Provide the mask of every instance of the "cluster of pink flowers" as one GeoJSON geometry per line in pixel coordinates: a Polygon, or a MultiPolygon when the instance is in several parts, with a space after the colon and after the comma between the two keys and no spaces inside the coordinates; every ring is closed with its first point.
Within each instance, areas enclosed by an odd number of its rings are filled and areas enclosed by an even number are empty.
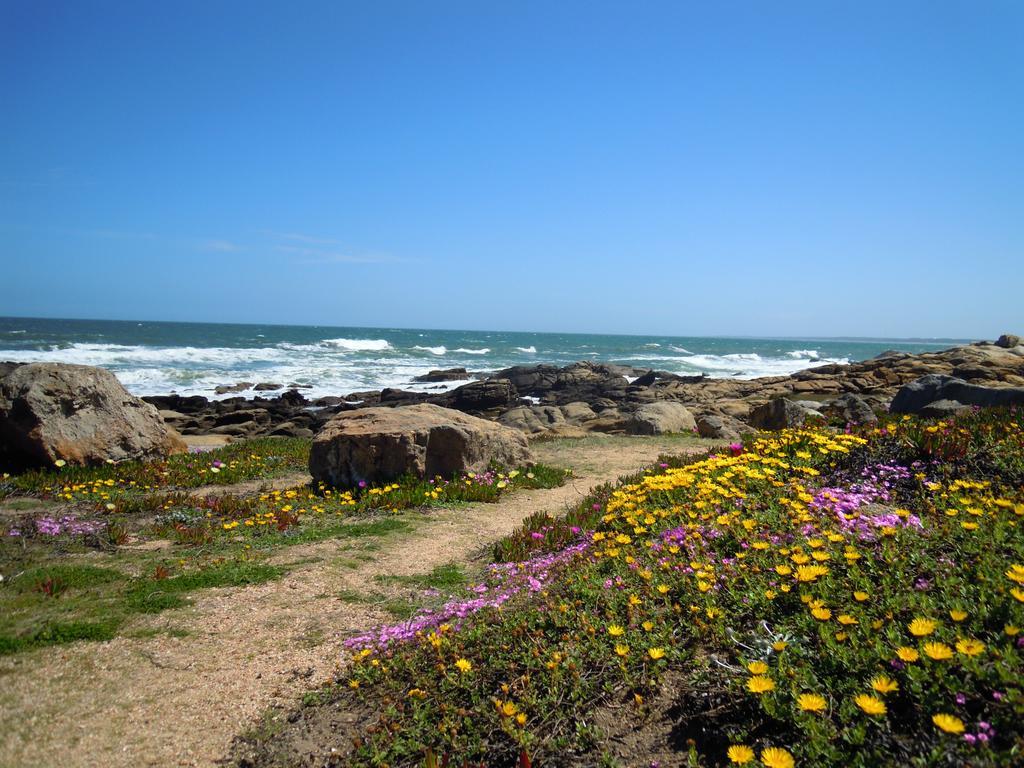
{"type": "Polygon", "coordinates": [[[412,640],[442,624],[451,623],[457,630],[465,619],[485,609],[499,607],[520,594],[540,592],[552,582],[557,568],[585,551],[590,545],[590,537],[584,537],[581,541],[554,553],[549,553],[515,563],[494,563],[488,566],[488,580],[469,589],[476,597],[450,601],[438,610],[423,610],[408,621],[378,628],[372,632],[348,639],[344,645],[350,649],[375,648],[382,649],[393,643],[412,640]]]}
{"type": "Polygon", "coordinates": [[[870,513],[861,510],[869,505],[890,503],[893,499],[893,487],[900,481],[910,479],[911,471],[905,467],[893,464],[879,464],[863,469],[859,480],[847,486],[827,486],[819,489],[809,504],[809,508],[835,514],[844,530],[855,533],[863,540],[874,540],[877,529],[885,527],[922,527],[920,518],[914,515],[901,516],[891,512],[870,513]]]}
{"type": "MultiPolygon", "coordinates": [[[[47,517],[38,518],[34,521],[35,533],[46,536],[57,536],[63,534],[79,535],[94,534],[103,530],[106,524],[102,521],[94,520],[80,520],[74,515],[66,515],[59,518],[47,517]]],[[[16,537],[23,535],[21,529],[12,527],[8,531],[8,536],[16,537]]]]}

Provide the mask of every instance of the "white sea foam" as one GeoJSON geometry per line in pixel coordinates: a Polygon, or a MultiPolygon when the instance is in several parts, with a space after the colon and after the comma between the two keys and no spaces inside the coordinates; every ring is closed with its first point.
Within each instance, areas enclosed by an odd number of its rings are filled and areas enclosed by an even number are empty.
{"type": "MultiPolygon", "coordinates": [[[[522,355],[537,355],[532,360],[565,364],[578,358],[580,346],[538,353],[536,346],[508,347],[496,352],[477,335],[455,341],[464,345],[450,351],[444,346],[408,346],[388,331],[377,332],[395,339],[395,346],[385,339],[329,339],[300,344],[284,342],[264,345],[252,339],[247,347],[154,346],[89,342],[46,346],[40,349],[0,349],[0,359],[18,362],[66,362],[109,368],[134,394],[149,395],[176,392],[185,395],[197,394],[213,398],[239,396],[234,393],[216,397],[214,387],[242,381],[311,385],[301,392],[310,398],[394,387],[410,390],[433,391],[453,388],[469,382],[417,382],[413,379],[439,366],[435,357],[445,356],[487,356],[487,364],[497,368],[523,362],[522,355]]],[[[705,373],[711,376],[749,378],[790,374],[813,365],[849,362],[844,358],[818,357],[819,350],[806,349],[768,353],[692,354],[679,347],[649,348],[616,360],[687,375],[705,373]]],[[[241,395],[252,398],[258,394],[249,390],[241,395]]],[[[605,355],[594,355],[594,359],[610,359],[605,355]]],[[[9,343],[12,347],[22,341],[13,339],[9,343]]]]}
{"type": "Polygon", "coordinates": [[[669,349],[670,349],[676,352],[684,354],[693,354],[688,350],[684,348],[670,344],[669,349]]]}
{"type": "Polygon", "coordinates": [[[661,347],[661,344],[657,343],[646,343],[642,346],[650,348],[657,348],[661,347]]]}
{"type": "Polygon", "coordinates": [[[390,345],[388,341],[384,339],[357,339],[337,338],[335,339],[326,339],[319,343],[324,345],[350,351],[376,351],[389,349],[390,345]]]}

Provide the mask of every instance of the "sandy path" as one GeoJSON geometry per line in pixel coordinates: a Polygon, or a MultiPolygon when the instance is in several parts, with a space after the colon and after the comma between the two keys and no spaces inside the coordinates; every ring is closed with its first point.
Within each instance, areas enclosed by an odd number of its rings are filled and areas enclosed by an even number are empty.
{"type": "Polygon", "coordinates": [[[283,563],[302,562],[280,581],[244,588],[210,590],[196,594],[192,607],[161,614],[131,629],[187,628],[186,636],[120,637],[105,643],[78,643],[0,658],[0,767],[34,766],[210,766],[219,764],[236,734],[254,725],[269,706],[290,704],[310,688],[330,678],[343,660],[343,639],[372,625],[395,620],[373,603],[352,602],[352,593],[374,595],[386,590],[374,576],[423,574],[449,561],[486,563],[486,546],[515,529],[524,517],[541,510],[557,512],[582,497],[590,488],[641,468],[662,453],[691,449],[677,439],[592,439],[535,445],[538,461],[576,469],[576,476],[561,488],[514,492],[497,504],[475,504],[420,516],[413,530],[370,543],[329,541],[281,550],[273,559],[283,563]]]}

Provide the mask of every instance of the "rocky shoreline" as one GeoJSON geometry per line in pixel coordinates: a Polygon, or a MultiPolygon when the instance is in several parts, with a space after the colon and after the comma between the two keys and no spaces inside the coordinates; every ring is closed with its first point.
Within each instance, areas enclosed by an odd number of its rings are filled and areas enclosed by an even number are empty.
{"type": "MultiPolygon", "coordinates": [[[[859,423],[874,418],[874,413],[887,410],[901,387],[929,375],[952,378],[975,387],[1020,388],[1020,400],[1008,392],[1009,402],[1024,402],[1024,342],[1019,336],[1005,335],[995,342],[983,342],[920,354],[887,352],[868,360],[845,365],[819,365],[791,375],[745,380],[679,376],[668,372],[584,361],[563,367],[544,364],[514,367],[491,373],[475,373],[460,369],[440,370],[419,378],[422,382],[475,381],[443,392],[415,392],[391,388],[309,400],[296,388],[277,396],[213,400],[200,396],[165,395],[142,398],[157,407],[167,424],[185,435],[221,435],[237,439],[260,436],[312,436],[335,414],[367,407],[433,404],[494,420],[535,437],[582,436],[590,433],[641,434],[694,430],[707,437],[733,439],[744,431],[798,425],[817,414],[859,423]]],[[[985,403],[985,394],[965,395],[962,387],[955,398],[943,393],[950,382],[943,378],[914,401],[938,414],[985,403]]],[[[220,392],[243,391],[260,386],[243,382],[222,387],[220,392]]]]}

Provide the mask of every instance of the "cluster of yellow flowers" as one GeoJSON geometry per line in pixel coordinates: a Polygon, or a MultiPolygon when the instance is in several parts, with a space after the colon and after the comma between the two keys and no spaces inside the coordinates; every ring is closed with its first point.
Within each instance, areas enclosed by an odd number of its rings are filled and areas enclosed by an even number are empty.
{"type": "MultiPolygon", "coordinates": [[[[614,570],[625,589],[632,590],[627,607],[630,622],[608,624],[611,652],[622,661],[630,652],[630,628],[649,630],[655,625],[635,614],[652,600],[671,605],[672,610],[711,620],[724,616],[716,594],[758,585],[769,602],[795,590],[816,624],[836,643],[865,642],[873,634],[887,633],[897,618],[892,593],[876,607],[870,584],[879,580],[867,560],[892,558],[885,548],[912,519],[919,529],[924,526],[909,510],[887,507],[882,511],[896,522],[879,525],[868,537],[840,524],[840,516],[822,513],[821,503],[837,502],[839,497],[809,487],[822,466],[868,441],[856,435],[804,430],[783,432],[757,441],[746,451],[712,457],[684,467],[669,469],[616,489],[607,502],[601,524],[592,536],[594,558],[622,564],[614,570]],[[678,587],[678,574],[685,574],[693,590],[678,587]],[[733,551],[719,545],[723,541],[733,542],[733,551]],[[688,608],[675,601],[690,599],[688,608]]],[[[945,485],[935,482],[928,484],[939,518],[965,518],[960,528],[972,532],[984,521],[1000,519],[1012,529],[1024,511],[1022,501],[995,494],[988,482],[956,480],[945,485]]],[[[928,638],[941,626],[934,617],[915,617],[905,628],[921,645],[888,646],[889,656],[877,660],[880,667],[893,657],[908,665],[925,658],[940,663],[984,656],[987,642],[958,628],[968,617],[965,605],[950,609],[949,643],[928,638]]],[[[886,697],[900,692],[900,682],[880,671],[866,681],[867,690],[851,695],[850,702],[869,719],[887,716],[886,697]]],[[[747,662],[744,689],[758,698],[778,691],[777,679],[764,658],[747,662]]],[[[830,691],[795,690],[791,699],[800,713],[825,714],[830,710],[830,691]]],[[[1014,600],[1024,602],[1024,565],[1010,563],[1006,573],[1014,600]]],[[[793,757],[783,749],[765,749],[760,762],[767,766],[793,766],[793,757]]],[[[964,726],[955,716],[939,713],[933,719],[937,728],[948,733],[963,733],[964,726]]],[[[736,764],[754,760],[754,751],[743,745],[733,745],[728,756],[736,764]]],[[[781,665],[787,642],[776,642],[772,650],[781,665]]],[[[858,521],[861,513],[852,508],[842,522],[858,521]]],[[[1011,638],[1021,630],[1011,622],[1003,630],[1011,638]]],[[[778,669],[783,680],[794,677],[793,669],[778,669]]],[[[663,650],[651,648],[651,658],[660,658],[663,650]]]]}

